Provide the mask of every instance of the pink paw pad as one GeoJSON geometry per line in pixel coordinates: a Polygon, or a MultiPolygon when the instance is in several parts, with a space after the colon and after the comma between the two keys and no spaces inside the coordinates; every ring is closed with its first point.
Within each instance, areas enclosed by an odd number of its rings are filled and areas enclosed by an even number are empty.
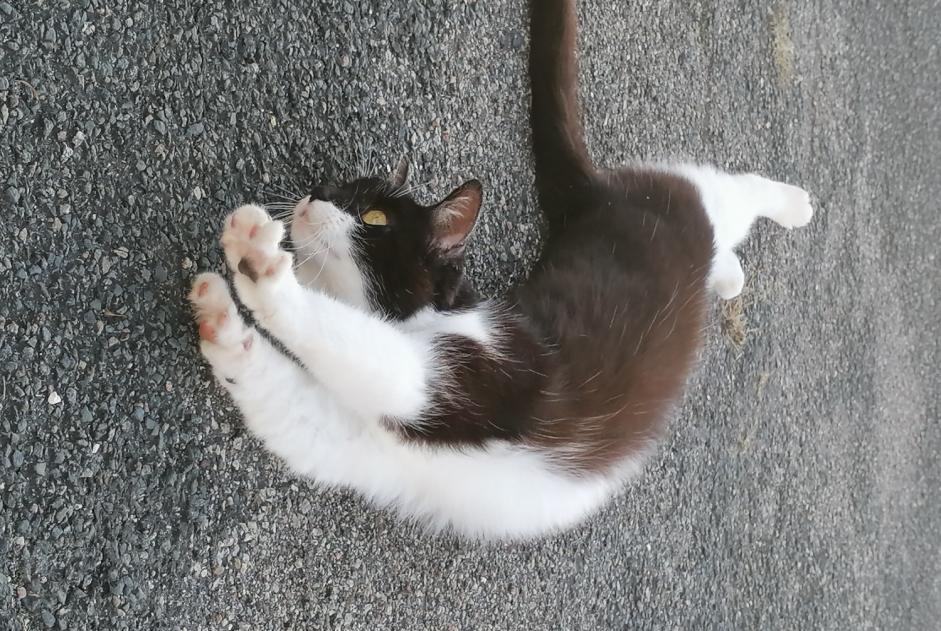
{"type": "Polygon", "coordinates": [[[201,339],[211,342],[215,342],[217,335],[216,330],[209,322],[204,320],[199,322],[198,332],[201,339]]]}

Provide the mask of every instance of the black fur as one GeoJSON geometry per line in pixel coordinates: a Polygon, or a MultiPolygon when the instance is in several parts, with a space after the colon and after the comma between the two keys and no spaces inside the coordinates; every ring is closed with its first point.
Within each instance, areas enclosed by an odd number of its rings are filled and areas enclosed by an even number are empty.
{"type": "Polygon", "coordinates": [[[464,184],[438,204],[423,206],[407,195],[403,195],[401,186],[379,178],[365,178],[344,185],[316,187],[311,195],[312,199],[328,201],[356,218],[358,222],[355,238],[359,266],[371,276],[376,307],[389,318],[400,320],[407,318],[423,307],[431,305],[440,310],[458,308],[476,303],[477,295],[464,276],[463,248],[442,249],[436,239],[435,218],[454,196],[469,188],[476,188],[479,209],[480,184],[474,180],[464,184]],[[388,226],[370,226],[360,221],[361,215],[372,209],[382,210],[388,218],[388,226]]]}
{"type": "MultiPolygon", "coordinates": [[[[530,279],[509,294],[492,314],[497,347],[489,350],[470,340],[450,335],[438,339],[440,382],[451,386],[435,393],[421,424],[390,424],[410,440],[461,447],[502,438],[541,449],[561,465],[577,472],[602,472],[642,449],[662,432],[669,409],[679,396],[700,344],[707,276],[713,253],[713,233],[694,185],[678,176],[642,169],[601,172],[591,166],[578,117],[575,52],[576,33],[574,0],[545,0],[531,3],[532,32],[530,64],[533,136],[538,194],[551,226],[547,247],[530,279]]],[[[422,207],[382,180],[364,180],[319,193],[357,216],[375,206],[390,214],[388,228],[361,227],[361,265],[374,276],[377,307],[391,318],[405,318],[427,305],[443,311],[471,306],[478,300],[463,276],[463,236],[471,230],[463,219],[442,249],[438,211],[460,194],[463,211],[480,202],[479,185],[467,184],[436,206],[422,207]]]]}

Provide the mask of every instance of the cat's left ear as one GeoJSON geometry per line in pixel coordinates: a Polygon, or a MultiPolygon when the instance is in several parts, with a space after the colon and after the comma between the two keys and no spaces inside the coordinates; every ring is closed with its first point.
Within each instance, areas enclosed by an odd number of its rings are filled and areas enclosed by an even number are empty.
{"type": "Polygon", "coordinates": [[[389,177],[389,183],[396,188],[402,188],[408,180],[410,169],[408,158],[403,156],[399,161],[397,165],[389,177]]]}
{"type": "Polygon", "coordinates": [[[477,179],[466,182],[456,189],[444,200],[432,208],[432,234],[431,245],[433,250],[445,256],[458,256],[463,253],[465,243],[476,223],[482,203],[482,185],[477,179]]]}

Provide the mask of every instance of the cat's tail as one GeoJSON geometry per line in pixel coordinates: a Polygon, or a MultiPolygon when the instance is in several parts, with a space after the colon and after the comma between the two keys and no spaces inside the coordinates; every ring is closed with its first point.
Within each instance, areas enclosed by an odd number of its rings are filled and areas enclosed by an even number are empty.
{"type": "Polygon", "coordinates": [[[578,96],[576,52],[577,34],[575,0],[530,0],[531,37],[530,60],[529,68],[532,94],[531,118],[537,190],[541,205],[548,218],[551,232],[564,226],[567,215],[585,202],[582,195],[590,189],[596,173],[585,146],[578,96]]]}

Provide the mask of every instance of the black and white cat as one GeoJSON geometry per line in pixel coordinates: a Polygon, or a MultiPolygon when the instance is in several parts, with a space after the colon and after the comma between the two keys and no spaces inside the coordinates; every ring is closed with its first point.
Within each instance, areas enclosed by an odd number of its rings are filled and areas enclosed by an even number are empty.
{"type": "Polygon", "coordinates": [[[813,213],[806,192],[752,174],[734,175],[691,164],[651,164],[604,172],[593,167],[584,146],[577,105],[574,0],[532,2],[532,116],[538,192],[550,226],[545,251],[529,279],[500,300],[480,300],[463,276],[463,254],[482,203],[481,183],[470,180],[433,207],[420,206],[407,194],[405,166],[389,180],[371,178],[320,188],[296,204],[290,226],[295,256],[280,249],[286,227],[257,205],[241,206],[226,219],[222,242],[237,294],[261,327],[299,359],[289,358],[240,318],[224,278],[209,272],[197,276],[190,297],[198,317],[202,353],[241,410],[249,429],[293,470],[324,485],[351,488],[376,503],[435,528],[475,538],[527,538],[569,527],[601,507],[639,468],[656,443],[699,350],[709,289],[726,299],[741,292],[745,275],[733,250],[760,215],[789,228],[807,224],[813,213]]]}

